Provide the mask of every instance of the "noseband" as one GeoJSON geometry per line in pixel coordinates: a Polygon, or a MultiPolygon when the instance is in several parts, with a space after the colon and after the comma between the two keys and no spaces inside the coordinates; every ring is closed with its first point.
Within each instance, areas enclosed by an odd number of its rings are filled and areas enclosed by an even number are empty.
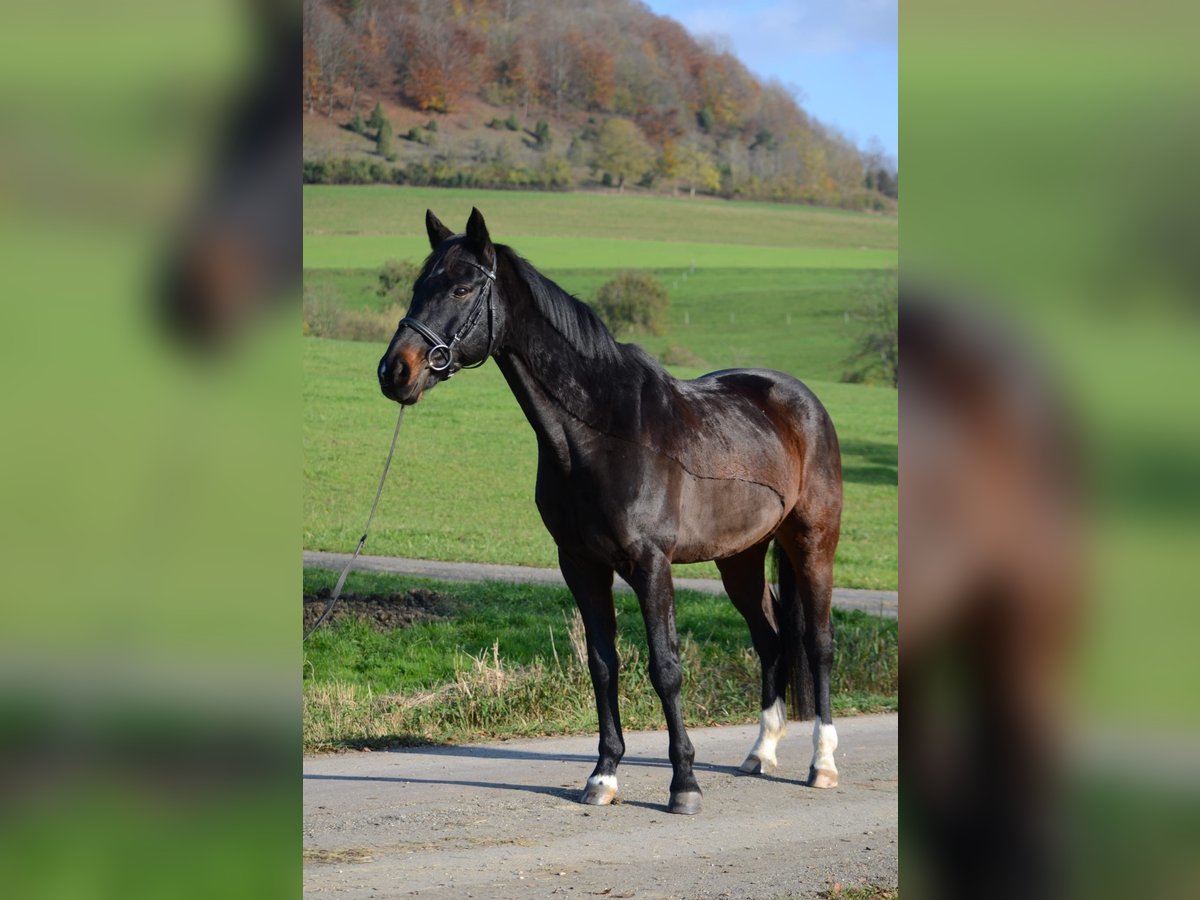
{"type": "MultiPolygon", "coordinates": [[[[491,356],[494,348],[493,286],[496,280],[496,260],[490,271],[469,260],[459,260],[464,263],[478,269],[487,279],[483,288],[478,294],[463,324],[447,343],[436,332],[413,317],[407,316],[400,321],[399,328],[410,327],[428,341],[431,346],[427,354],[427,363],[432,370],[440,374],[451,367],[455,348],[474,328],[486,304],[488,323],[488,352],[477,363],[457,367],[468,369],[479,367],[491,356]]],[[[445,378],[452,377],[452,371],[445,378]]]]}

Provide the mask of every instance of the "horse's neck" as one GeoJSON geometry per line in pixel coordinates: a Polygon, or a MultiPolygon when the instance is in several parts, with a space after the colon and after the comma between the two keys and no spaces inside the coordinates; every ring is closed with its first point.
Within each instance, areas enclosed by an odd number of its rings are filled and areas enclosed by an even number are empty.
{"type": "Polygon", "coordinates": [[[563,466],[567,465],[571,440],[588,431],[604,430],[608,414],[601,407],[600,391],[604,390],[603,402],[612,402],[614,386],[622,382],[615,361],[586,358],[539,315],[524,315],[519,333],[501,347],[497,355],[497,362],[519,404],[544,447],[553,449],[563,466]]]}

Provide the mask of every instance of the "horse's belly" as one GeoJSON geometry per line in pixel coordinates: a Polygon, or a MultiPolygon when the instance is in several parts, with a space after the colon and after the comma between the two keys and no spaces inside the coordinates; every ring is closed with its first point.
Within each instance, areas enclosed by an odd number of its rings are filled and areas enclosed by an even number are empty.
{"type": "Polygon", "coordinates": [[[776,491],[764,485],[736,479],[708,479],[689,476],[685,478],[681,493],[678,535],[673,561],[683,563],[725,558],[767,539],[777,529],[784,513],[783,500],[776,491]]]}

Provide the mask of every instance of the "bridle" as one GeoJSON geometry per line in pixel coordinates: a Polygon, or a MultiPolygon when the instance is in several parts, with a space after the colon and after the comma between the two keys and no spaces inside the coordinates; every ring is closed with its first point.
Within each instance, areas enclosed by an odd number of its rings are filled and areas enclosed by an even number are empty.
{"type": "MultiPolygon", "coordinates": [[[[495,339],[494,326],[493,289],[496,279],[496,257],[490,271],[475,263],[465,259],[460,261],[480,271],[486,278],[484,286],[478,294],[463,324],[447,343],[435,331],[411,316],[404,317],[399,324],[399,328],[410,327],[428,341],[431,346],[426,356],[427,363],[433,371],[440,374],[451,367],[455,348],[463,338],[472,332],[486,305],[488,324],[488,352],[476,363],[469,365],[461,365],[456,369],[472,369],[481,366],[492,355],[495,339]]],[[[444,377],[449,378],[455,373],[451,372],[444,377]]]]}

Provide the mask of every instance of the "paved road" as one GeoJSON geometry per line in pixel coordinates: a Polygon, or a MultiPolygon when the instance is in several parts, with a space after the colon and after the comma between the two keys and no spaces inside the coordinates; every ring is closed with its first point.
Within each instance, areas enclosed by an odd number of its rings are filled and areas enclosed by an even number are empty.
{"type": "Polygon", "coordinates": [[[804,787],[811,750],[811,725],[795,723],[779,749],[780,769],[776,776],[745,776],[735,770],[756,737],[756,726],[691,729],[705,808],[694,818],[665,812],[670,773],[665,732],[627,733],[627,754],[620,770],[622,803],[607,808],[584,807],[575,801],[595,758],[595,736],[513,741],[482,745],[349,753],[304,759],[304,895],[360,898],[417,895],[431,897],[744,897],[815,896],[833,884],[893,886],[897,883],[897,715],[876,715],[838,720],[840,788],[826,791],[804,787]]]}
{"type": "MultiPolygon", "coordinates": [[[[449,581],[497,581],[515,583],[530,583],[565,586],[559,570],[517,566],[442,562],[361,555],[354,568],[368,571],[417,576],[449,581]]],[[[834,606],[845,609],[859,609],[873,614],[896,618],[898,609],[897,592],[834,588],[834,606]]],[[[351,555],[318,551],[304,551],[304,566],[340,570],[351,555]]],[[[709,593],[725,593],[719,580],[687,578],[676,578],[676,587],[709,593]]],[[[617,578],[614,587],[619,590],[629,590],[624,582],[617,578]]]]}

